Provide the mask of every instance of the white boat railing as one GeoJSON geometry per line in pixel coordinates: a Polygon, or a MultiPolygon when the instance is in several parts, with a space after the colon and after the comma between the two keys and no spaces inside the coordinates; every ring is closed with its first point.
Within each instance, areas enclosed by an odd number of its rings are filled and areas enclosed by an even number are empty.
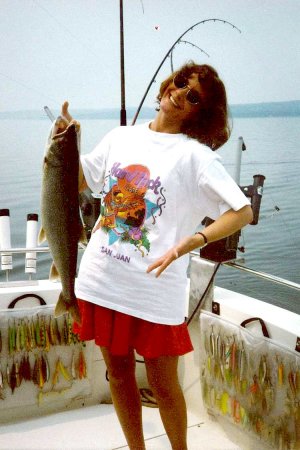
{"type": "Polygon", "coordinates": [[[232,261],[233,262],[226,262],[222,264],[226,266],[234,268],[235,269],[243,271],[255,276],[265,279],[274,283],[276,283],[296,290],[300,290],[300,284],[284,279],[280,277],[269,274],[264,272],[249,268],[232,261]]]}
{"type": "MultiPolygon", "coordinates": [[[[269,281],[275,283],[285,286],[292,289],[299,290],[300,292],[300,284],[286,279],[247,267],[238,263],[234,261],[226,261],[221,264],[227,267],[246,272],[252,275],[269,281]]],[[[46,246],[39,246],[41,247],[25,248],[21,247],[17,248],[4,248],[0,249],[0,255],[5,254],[24,254],[29,252],[44,253],[50,253],[50,248],[46,246]]],[[[199,252],[192,251],[190,256],[199,256],[199,252]]],[[[79,249],[84,249],[86,246],[83,244],[79,244],[79,249]]]]}
{"type": "MultiPolygon", "coordinates": [[[[228,267],[242,271],[246,272],[254,276],[262,278],[271,282],[279,284],[287,287],[292,289],[299,290],[300,292],[300,284],[279,277],[274,275],[268,274],[268,273],[249,268],[243,265],[239,264],[233,260],[232,261],[228,261],[222,262],[222,265],[228,267]]],[[[199,252],[193,251],[191,253],[192,256],[199,256],[199,252]]]]}

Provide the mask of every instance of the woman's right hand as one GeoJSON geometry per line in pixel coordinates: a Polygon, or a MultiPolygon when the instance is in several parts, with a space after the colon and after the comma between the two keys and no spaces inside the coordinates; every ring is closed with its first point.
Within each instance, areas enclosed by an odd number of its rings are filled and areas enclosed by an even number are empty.
{"type": "Polygon", "coordinates": [[[66,101],[62,104],[61,111],[61,116],[65,125],[65,129],[71,125],[72,124],[74,124],[76,128],[76,131],[79,132],[80,130],[80,123],[72,117],[68,110],[69,105],[68,101],[66,101]]]}
{"type": "Polygon", "coordinates": [[[68,110],[69,105],[68,101],[65,101],[62,105],[61,112],[61,116],[64,118],[70,123],[73,119],[68,110]]]}

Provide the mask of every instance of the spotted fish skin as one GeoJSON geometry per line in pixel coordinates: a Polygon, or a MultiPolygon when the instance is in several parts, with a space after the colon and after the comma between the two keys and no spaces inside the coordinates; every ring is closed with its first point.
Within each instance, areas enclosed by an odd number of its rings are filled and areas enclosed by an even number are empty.
{"type": "Polygon", "coordinates": [[[62,285],[62,290],[55,308],[55,317],[60,316],[69,311],[76,323],[80,323],[80,315],[74,290],[77,265],[78,241],[86,241],[79,211],[78,179],[79,175],[79,156],[78,141],[76,125],[71,123],[63,132],[55,134],[55,125],[50,137],[44,160],[41,200],[41,209],[42,225],[39,236],[39,244],[47,239],[53,259],[49,277],[52,280],[60,278],[62,285]]]}

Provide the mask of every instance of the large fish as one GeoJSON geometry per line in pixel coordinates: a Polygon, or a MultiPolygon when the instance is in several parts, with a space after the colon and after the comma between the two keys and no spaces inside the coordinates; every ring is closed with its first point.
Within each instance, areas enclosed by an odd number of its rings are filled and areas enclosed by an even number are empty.
{"type": "Polygon", "coordinates": [[[59,316],[69,312],[76,322],[80,324],[80,315],[74,290],[77,265],[78,241],[86,241],[79,211],[78,179],[79,173],[79,153],[77,133],[77,125],[71,123],[66,129],[62,119],[58,117],[49,138],[44,161],[41,206],[42,225],[39,236],[39,244],[47,239],[53,259],[49,278],[52,280],[60,278],[62,285],[62,290],[55,308],[55,317],[59,316]],[[66,130],[61,132],[61,123],[66,130]]]}

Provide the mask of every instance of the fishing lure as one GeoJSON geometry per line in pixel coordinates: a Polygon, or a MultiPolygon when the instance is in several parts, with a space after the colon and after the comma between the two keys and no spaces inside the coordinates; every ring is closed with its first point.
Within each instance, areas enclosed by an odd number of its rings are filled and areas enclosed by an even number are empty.
{"type": "Polygon", "coordinates": [[[221,361],[221,342],[222,344],[220,333],[218,332],[216,339],[216,358],[219,364],[221,361]]]}
{"type": "Polygon", "coordinates": [[[12,366],[12,370],[11,368],[9,383],[12,393],[13,395],[16,385],[16,374],[15,365],[13,362],[12,366]]]}
{"type": "Polygon", "coordinates": [[[70,381],[71,379],[71,377],[66,367],[65,367],[60,359],[59,357],[56,363],[55,370],[52,379],[52,387],[53,387],[57,384],[60,372],[63,377],[64,377],[66,381],[70,381]]]}
{"type": "Polygon", "coordinates": [[[64,317],[64,320],[62,334],[62,340],[64,345],[68,345],[68,333],[69,335],[68,327],[68,323],[66,317],[64,317]]]}
{"type": "Polygon", "coordinates": [[[235,337],[233,337],[233,341],[230,352],[230,367],[233,374],[235,374],[236,370],[237,354],[237,346],[235,341],[235,337]]]}
{"type": "Polygon", "coordinates": [[[10,386],[10,370],[8,362],[7,361],[6,370],[6,378],[8,386],[10,386]]]}
{"type": "Polygon", "coordinates": [[[81,349],[79,353],[79,379],[82,379],[87,377],[87,371],[86,362],[82,348],[81,349]]]}
{"type": "Polygon", "coordinates": [[[266,356],[264,355],[262,355],[260,359],[259,368],[258,373],[259,371],[259,380],[262,386],[264,384],[267,374],[267,365],[266,356]]]}
{"type": "Polygon", "coordinates": [[[10,374],[10,380],[9,384],[13,395],[15,388],[19,387],[21,382],[19,372],[19,366],[17,362],[13,361],[13,362],[10,374]]]}
{"type": "Polygon", "coordinates": [[[45,354],[43,354],[40,356],[41,364],[41,371],[43,382],[44,385],[48,380],[49,382],[50,374],[50,368],[48,360],[45,354]]]}
{"type": "Polygon", "coordinates": [[[34,384],[38,385],[39,373],[39,366],[38,357],[36,353],[33,369],[32,376],[32,380],[34,384]]]}
{"type": "Polygon", "coordinates": [[[40,320],[38,315],[35,324],[35,338],[36,346],[39,347],[41,346],[41,337],[40,324],[40,320]]]}
{"type": "Polygon", "coordinates": [[[75,352],[74,350],[72,355],[71,370],[71,374],[73,379],[76,379],[77,378],[76,369],[76,363],[75,352]]]}
{"type": "Polygon", "coordinates": [[[49,336],[50,344],[52,345],[56,345],[57,343],[57,335],[56,330],[55,321],[53,317],[51,316],[50,315],[49,324],[49,336]]]}
{"type": "Polygon", "coordinates": [[[70,345],[72,344],[73,340],[72,322],[71,319],[70,315],[68,314],[66,318],[67,334],[67,344],[70,345]]]}
{"type": "Polygon", "coordinates": [[[59,363],[58,365],[59,360],[57,360],[54,373],[53,372],[52,381],[52,387],[53,387],[57,384],[59,375],[59,363]]]}
{"type": "Polygon", "coordinates": [[[293,371],[291,370],[288,375],[288,380],[290,388],[291,391],[294,398],[296,397],[297,393],[297,375],[296,371],[293,371]]]}
{"type": "Polygon", "coordinates": [[[233,399],[233,403],[232,414],[235,423],[240,423],[241,419],[240,408],[240,403],[237,399],[233,399]]]}
{"type": "Polygon", "coordinates": [[[231,359],[232,346],[230,342],[230,338],[227,338],[227,342],[225,345],[225,361],[224,365],[225,369],[225,378],[228,384],[230,385],[232,381],[231,359]]]}
{"type": "Polygon", "coordinates": [[[225,369],[229,370],[230,369],[231,351],[230,339],[228,337],[227,339],[227,343],[225,345],[225,369]]]}
{"type": "Polygon", "coordinates": [[[277,361],[278,367],[277,374],[278,386],[281,387],[283,386],[284,378],[284,366],[281,360],[280,362],[278,356],[276,357],[277,361]]]}
{"type": "Polygon", "coordinates": [[[3,374],[1,369],[1,365],[0,368],[0,399],[3,400],[5,399],[4,388],[4,379],[3,374]]]}
{"type": "Polygon", "coordinates": [[[49,361],[46,355],[44,355],[44,357],[46,365],[46,381],[47,383],[50,379],[50,366],[49,361]]]}
{"type": "Polygon", "coordinates": [[[271,383],[270,379],[268,378],[265,383],[267,385],[266,386],[263,392],[262,401],[262,408],[265,413],[269,414],[271,411],[274,405],[274,390],[271,383]]]}
{"type": "Polygon", "coordinates": [[[56,336],[57,345],[63,345],[63,341],[62,334],[61,334],[59,329],[57,317],[56,319],[55,317],[54,322],[54,329],[56,336]]]}
{"type": "Polygon", "coordinates": [[[258,378],[256,374],[253,377],[253,382],[250,387],[249,389],[250,395],[250,401],[253,406],[256,402],[259,394],[259,389],[258,378]]]}
{"type": "Polygon", "coordinates": [[[40,319],[40,324],[39,328],[40,334],[40,346],[41,348],[45,348],[46,335],[45,324],[45,319],[46,318],[42,317],[40,319]]]}
{"type": "Polygon", "coordinates": [[[16,329],[16,333],[15,348],[16,352],[20,352],[21,349],[20,344],[20,322],[18,322],[16,329]]]}
{"type": "Polygon", "coordinates": [[[215,355],[215,337],[213,329],[213,325],[211,327],[212,329],[211,330],[209,342],[210,344],[210,353],[213,358],[215,355]]]}
{"type": "Polygon", "coordinates": [[[11,356],[14,352],[16,348],[16,331],[15,322],[14,320],[12,325],[11,326],[9,322],[8,335],[8,343],[9,353],[11,356]]]}
{"type": "Polygon", "coordinates": [[[66,367],[66,365],[65,367],[60,359],[59,361],[59,368],[61,373],[65,379],[65,380],[70,381],[71,379],[71,377],[66,367]]]}
{"type": "Polygon", "coordinates": [[[37,354],[35,357],[35,362],[33,372],[33,376],[32,378],[34,383],[41,389],[42,389],[47,380],[47,364],[45,358],[41,355],[37,354]]]}
{"type": "Polygon", "coordinates": [[[20,343],[20,349],[21,351],[24,350],[25,346],[26,332],[25,325],[23,319],[22,319],[19,325],[20,343]]]}
{"type": "Polygon", "coordinates": [[[246,367],[247,363],[245,349],[243,341],[242,344],[240,351],[239,349],[238,361],[238,365],[239,381],[242,382],[246,377],[246,367]]]}
{"type": "Polygon", "coordinates": [[[45,321],[44,322],[44,350],[48,352],[49,352],[50,348],[50,341],[48,327],[45,321]]]}
{"type": "Polygon", "coordinates": [[[35,325],[32,317],[29,327],[30,339],[30,346],[31,350],[35,349],[36,347],[36,340],[35,329],[35,325]]]}
{"type": "Polygon", "coordinates": [[[224,415],[228,414],[229,410],[228,405],[229,399],[229,395],[225,390],[221,396],[221,411],[224,415]]]}
{"type": "Polygon", "coordinates": [[[28,354],[24,355],[23,354],[20,365],[20,377],[26,381],[31,381],[31,368],[28,354]]]}

